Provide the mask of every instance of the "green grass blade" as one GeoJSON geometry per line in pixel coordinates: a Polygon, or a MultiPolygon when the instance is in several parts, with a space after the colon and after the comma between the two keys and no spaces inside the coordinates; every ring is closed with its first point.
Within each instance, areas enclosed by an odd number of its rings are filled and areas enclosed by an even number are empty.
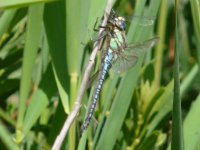
{"type": "Polygon", "coordinates": [[[154,114],[155,113],[157,114],[151,121],[148,125],[147,128],[148,132],[147,130],[147,135],[148,135],[157,127],[160,122],[172,109],[172,104],[173,90],[172,90],[174,85],[172,80],[166,87],[164,92],[157,102],[158,102],[154,107],[152,111],[150,112],[154,114]]]}
{"type": "Polygon", "coordinates": [[[36,4],[37,3],[41,3],[48,2],[57,1],[55,0],[0,0],[0,8],[6,9],[9,8],[14,7],[12,8],[24,7],[30,5],[36,4]]]}
{"type": "Polygon", "coordinates": [[[143,141],[142,140],[142,144],[136,149],[139,150],[152,150],[156,149],[156,143],[158,139],[159,135],[159,132],[157,131],[155,132],[154,132],[150,135],[143,141]]]}
{"type": "Polygon", "coordinates": [[[25,44],[23,59],[22,74],[22,76],[20,84],[20,94],[19,113],[17,123],[17,131],[16,140],[17,142],[21,142],[23,135],[22,136],[24,113],[25,113],[26,105],[26,100],[27,100],[31,84],[31,79],[36,56],[38,48],[42,25],[43,11],[43,4],[37,4],[39,5],[34,5],[29,8],[28,17],[28,22],[26,39],[25,44]]]}
{"type": "Polygon", "coordinates": [[[46,71],[42,77],[40,84],[38,88],[34,93],[32,97],[31,103],[27,109],[27,111],[24,120],[24,135],[26,135],[33,126],[37,120],[49,103],[50,98],[53,96],[56,91],[56,85],[54,77],[53,72],[51,65],[50,64],[46,71]],[[52,82],[49,82],[50,81],[52,82]],[[47,87],[49,88],[46,88],[47,87]]]}
{"type": "Polygon", "coordinates": [[[181,106],[180,89],[179,69],[179,47],[178,24],[178,7],[178,1],[175,2],[176,19],[176,23],[175,44],[175,54],[174,71],[174,96],[173,103],[172,120],[172,140],[171,149],[174,150],[182,150],[184,149],[183,140],[182,122],[181,106]]]}
{"type": "MultiPolygon", "coordinates": [[[[80,38],[82,34],[80,31],[83,26],[85,27],[86,22],[80,22],[82,21],[81,17],[81,13],[85,16],[88,16],[88,11],[81,8],[82,4],[82,2],[71,0],[67,0],[66,3],[66,35],[67,41],[66,45],[67,49],[67,55],[66,53],[68,69],[70,76],[78,76],[79,72],[80,72],[80,68],[82,60],[83,48],[82,50],[80,49],[81,43],[82,42],[80,38]],[[78,9],[73,9],[76,8],[78,9]],[[74,40],[75,39],[77,40],[74,40]]],[[[85,4],[86,3],[90,2],[87,0],[86,0],[85,4]]],[[[87,20],[86,17],[83,18],[86,19],[87,22],[87,20]]]]}
{"type": "Polygon", "coordinates": [[[163,88],[159,88],[161,89],[157,91],[151,100],[146,109],[143,116],[144,120],[144,124],[147,123],[147,122],[150,117],[151,111],[152,113],[153,108],[158,101],[159,99],[160,101],[160,97],[164,94],[165,90],[163,88]]]}
{"type": "Polygon", "coordinates": [[[1,140],[5,145],[8,149],[15,150],[19,150],[19,149],[15,143],[13,141],[12,137],[9,132],[8,132],[6,128],[2,123],[0,120],[0,138],[1,140]]]}
{"type": "Polygon", "coordinates": [[[5,111],[0,108],[0,116],[2,119],[3,120],[4,120],[8,123],[15,127],[16,124],[14,120],[7,114],[6,113],[5,111]]]}
{"type": "Polygon", "coordinates": [[[199,143],[200,135],[200,121],[199,117],[200,111],[200,95],[198,95],[198,96],[194,102],[193,102],[189,112],[184,121],[184,126],[183,124],[184,130],[184,139],[185,149],[188,150],[194,150],[198,149],[197,147],[199,143]]]}
{"type": "MultiPolygon", "coordinates": [[[[172,90],[174,85],[172,80],[166,87],[165,86],[164,92],[161,97],[157,100],[157,104],[154,106],[152,111],[151,112],[152,114],[157,113],[157,114],[148,125],[148,134],[152,132],[159,124],[163,117],[164,118],[171,110],[172,112],[172,104],[173,92],[172,90]]],[[[199,66],[195,65],[188,74],[182,82],[181,84],[180,93],[182,98],[184,94],[188,88],[192,85],[192,81],[194,80],[197,75],[198,71],[198,67],[199,66]]]]}
{"type": "MultiPolygon", "coordinates": [[[[85,20],[85,24],[86,24],[88,13],[88,9],[84,9],[84,6],[88,7],[87,6],[89,0],[85,0],[86,5],[85,5],[81,5],[83,1],[66,0],[66,5],[66,40],[67,55],[66,53],[68,71],[70,76],[70,101],[69,99],[70,105],[70,109],[74,108],[73,107],[76,96],[77,91],[77,87],[78,77],[80,73],[82,59],[83,51],[83,45],[81,50],[81,36],[84,37],[84,33],[81,33],[81,29],[86,26],[84,26],[84,18],[85,20]]],[[[69,131],[68,137],[69,149],[74,150],[75,150],[76,134],[76,123],[73,123],[69,131]]]]}
{"type": "Polygon", "coordinates": [[[9,25],[14,17],[16,12],[16,9],[13,9],[5,11],[1,17],[0,18],[0,44],[1,46],[1,42],[2,38],[1,40],[3,34],[8,30],[9,26],[9,25]]]}
{"type": "Polygon", "coordinates": [[[200,12],[199,14],[200,10],[200,4],[199,0],[190,0],[190,1],[192,12],[193,15],[192,15],[194,23],[194,27],[195,31],[198,41],[200,41],[200,12]]]}
{"type": "Polygon", "coordinates": [[[52,130],[51,130],[47,139],[47,141],[49,145],[53,145],[54,141],[59,133],[62,127],[66,117],[66,115],[63,108],[61,101],[58,104],[55,114],[52,121],[52,130]]]}
{"type": "Polygon", "coordinates": [[[198,0],[190,0],[190,4],[192,12],[193,22],[194,22],[193,24],[195,32],[195,34],[197,38],[196,44],[197,48],[198,60],[199,69],[200,67],[200,44],[199,46],[200,40],[200,12],[199,14],[200,10],[200,1],[198,0]]]}
{"type": "Polygon", "coordinates": [[[193,82],[196,77],[197,77],[199,69],[197,64],[195,64],[192,68],[190,72],[189,70],[189,72],[181,84],[180,93],[181,97],[183,97],[189,90],[192,84],[192,80],[193,82]]]}
{"type": "Polygon", "coordinates": [[[65,19],[66,19],[65,12],[65,5],[64,1],[58,1],[60,2],[46,4],[44,14],[44,21],[49,47],[51,57],[53,64],[53,68],[57,85],[61,99],[64,109],[66,113],[69,113],[69,104],[68,95],[69,89],[68,85],[69,81],[66,61],[67,63],[66,56],[66,43],[65,45],[66,40],[66,36],[65,19]]]}
{"type": "Polygon", "coordinates": [[[164,44],[165,38],[167,15],[167,13],[168,1],[164,0],[163,2],[162,0],[161,7],[159,16],[158,35],[160,39],[158,44],[156,45],[155,54],[156,57],[155,58],[156,62],[155,60],[155,77],[154,82],[155,90],[159,88],[162,75],[162,70],[163,54],[164,44]]]}

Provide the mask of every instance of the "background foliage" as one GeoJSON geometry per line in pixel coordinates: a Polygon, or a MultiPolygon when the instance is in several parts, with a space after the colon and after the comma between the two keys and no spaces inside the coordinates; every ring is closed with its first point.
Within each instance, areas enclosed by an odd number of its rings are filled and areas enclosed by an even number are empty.
{"type": "MultiPolygon", "coordinates": [[[[87,111],[87,106],[92,94],[93,86],[89,87],[83,99],[83,106],[63,144],[62,149],[135,149],[139,150],[152,149],[170,149],[172,134],[172,109],[174,84],[173,71],[175,34],[178,35],[178,48],[180,55],[180,69],[179,76],[181,80],[180,87],[180,97],[182,101],[183,129],[184,146],[186,150],[194,150],[199,149],[200,134],[199,119],[200,97],[199,93],[200,87],[199,69],[200,61],[200,0],[186,0],[180,1],[178,9],[178,25],[175,33],[175,10],[173,1],[163,0],[117,0],[113,8],[121,15],[131,18],[128,22],[127,37],[129,43],[142,41],[158,35],[161,39],[154,50],[150,50],[144,55],[139,56],[139,61],[136,66],[125,74],[116,75],[111,71],[106,81],[92,122],[87,132],[80,138],[80,127],[87,111]],[[151,26],[141,26],[138,22],[141,17],[155,17],[155,23],[151,26]]],[[[50,149],[74,103],[79,86],[92,49],[88,31],[95,37],[97,33],[93,33],[93,27],[97,18],[102,18],[107,0],[62,0],[58,1],[46,0],[0,0],[0,142],[1,148],[14,149],[50,149]]],[[[100,60],[99,55],[94,71],[98,68],[100,60]]]]}

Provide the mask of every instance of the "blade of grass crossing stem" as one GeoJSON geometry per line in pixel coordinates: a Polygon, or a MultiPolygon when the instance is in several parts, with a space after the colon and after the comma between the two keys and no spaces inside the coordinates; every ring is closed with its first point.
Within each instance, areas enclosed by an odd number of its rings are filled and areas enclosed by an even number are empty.
{"type": "Polygon", "coordinates": [[[26,101],[28,97],[29,89],[30,91],[31,80],[33,69],[38,48],[38,46],[40,38],[41,30],[42,26],[43,10],[44,5],[42,4],[38,4],[36,5],[30,6],[28,13],[28,19],[27,32],[23,57],[22,74],[22,76],[20,84],[20,94],[19,111],[17,123],[16,140],[16,141],[20,143],[22,141],[23,137],[23,123],[24,115],[26,107],[26,101]]]}
{"type": "Polygon", "coordinates": [[[179,71],[179,44],[178,27],[178,4],[179,6],[178,1],[175,1],[175,12],[176,22],[175,31],[176,29],[175,38],[175,54],[174,71],[174,95],[173,104],[172,121],[172,140],[171,149],[174,150],[182,150],[184,149],[183,140],[182,122],[181,111],[181,106],[180,89],[179,71]]]}
{"type": "MultiPolygon", "coordinates": [[[[107,119],[104,127],[100,136],[99,141],[97,145],[97,149],[113,149],[116,140],[118,135],[119,135],[120,129],[123,123],[123,121],[130,104],[132,95],[138,79],[140,67],[142,62],[141,59],[140,59],[136,66],[128,73],[125,76],[122,80],[119,87],[113,102],[108,119],[107,119]]],[[[128,39],[129,43],[136,35],[138,39],[145,39],[146,35],[148,37],[149,33],[152,33],[152,29],[151,31],[146,31],[142,36],[140,31],[140,33],[135,29],[136,25],[132,24],[130,27],[131,29],[129,30],[128,39]],[[132,33],[135,32],[135,34],[132,33]]],[[[160,1],[152,1],[149,8],[148,7],[149,11],[148,15],[152,16],[156,15],[159,8],[160,1]]],[[[136,10],[136,15],[139,15],[143,12],[141,11],[147,8],[143,8],[146,2],[147,1],[143,0],[138,3],[136,10]]]]}

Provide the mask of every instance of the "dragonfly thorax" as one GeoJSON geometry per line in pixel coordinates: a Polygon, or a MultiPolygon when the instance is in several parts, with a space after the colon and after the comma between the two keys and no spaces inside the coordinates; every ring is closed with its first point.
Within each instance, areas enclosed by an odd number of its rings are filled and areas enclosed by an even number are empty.
{"type": "Polygon", "coordinates": [[[113,51],[117,51],[122,50],[125,48],[126,48],[126,42],[125,35],[124,37],[125,32],[121,31],[117,28],[115,28],[113,32],[112,38],[110,40],[110,47],[113,51]]]}

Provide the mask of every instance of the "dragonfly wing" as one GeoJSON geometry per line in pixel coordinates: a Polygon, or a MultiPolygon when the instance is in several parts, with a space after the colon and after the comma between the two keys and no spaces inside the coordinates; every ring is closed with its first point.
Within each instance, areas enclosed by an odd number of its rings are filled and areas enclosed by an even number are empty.
{"type": "Polygon", "coordinates": [[[137,55],[131,54],[133,55],[127,55],[127,54],[123,52],[123,53],[120,54],[116,56],[118,58],[114,59],[114,60],[112,64],[113,64],[112,67],[115,72],[119,74],[124,72],[128,70],[136,64],[138,59],[137,55]]]}
{"type": "Polygon", "coordinates": [[[153,37],[155,38],[152,38],[143,42],[140,43],[130,44],[128,46],[125,50],[125,51],[129,51],[131,53],[136,53],[138,54],[142,52],[146,52],[146,51],[154,46],[159,40],[159,38],[157,37],[153,37]]]}
{"type": "Polygon", "coordinates": [[[113,67],[112,67],[115,72],[120,73],[124,72],[131,68],[136,64],[138,59],[138,55],[142,52],[144,52],[151,48],[158,42],[159,38],[157,37],[150,39],[140,43],[132,44],[131,44],[125,49],[120,52],[116,53],[114,57],[113,63],[113,67]]]}
{"type": "Polygon", "coordinates": [[[142,26],[149,26],[153,25],[156,19],[156,17],[152,17],[142,16],[125,16],[126,20],[129,21],[133,21],[142,26]]]}

